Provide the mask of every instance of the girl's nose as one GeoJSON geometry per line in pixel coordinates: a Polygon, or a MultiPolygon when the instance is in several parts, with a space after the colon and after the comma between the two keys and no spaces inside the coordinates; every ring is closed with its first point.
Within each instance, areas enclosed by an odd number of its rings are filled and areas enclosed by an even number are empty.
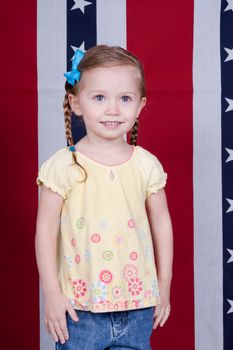
{"type": "Polygon", "coordinates": [[[118,105],[117,101],[113,100],[109,100],[106,106],[106,115],[118,115],[120,114],[118,105]]]}

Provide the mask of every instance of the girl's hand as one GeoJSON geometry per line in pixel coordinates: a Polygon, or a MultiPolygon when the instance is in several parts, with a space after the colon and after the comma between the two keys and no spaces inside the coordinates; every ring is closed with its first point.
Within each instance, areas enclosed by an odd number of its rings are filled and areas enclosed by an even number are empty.
{"type": "Polygon", "coordinates": [[[66,320],[66,312],[68,312],[70,316],[74,321],[78,321],[77,315],[74,309],[71,305],[68,299],[60,292],[53,292],[44,294],[45,310],[45,324],[48,331],[52,336],[55,342],[60,341],[63,345],[69,337],[66,320]]]}
{"type": "Polygon", "coordinates": [[[159,304],[155,306],[154,317],[154,322],[153,329],[156,329],[159,324],[161,328],[163,326],[167,320],[170,314],[171,309],[170,300],[170,283],[163,282],[162,284],[160,281],[159,285],[160,295],[160,300],[161,300],[160,304],[159,304]]]}

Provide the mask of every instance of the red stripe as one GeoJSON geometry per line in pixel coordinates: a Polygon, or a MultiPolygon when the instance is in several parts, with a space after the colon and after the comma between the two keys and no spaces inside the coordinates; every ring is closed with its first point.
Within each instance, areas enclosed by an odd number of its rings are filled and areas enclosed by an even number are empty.
{"type": "Polygon", "coordinates": [[[33,0],[23,2],[17,1],[12,3],[5,1],[1,2],[1,27],[0,32],[4,33],[1,39],[1,91],[0,95],[1,101],[2,144],[1,172],[6,176],[1,188],[1,200],[3,205],[1,231],[1,305],[1,349],[39,350],[39,309],[38,299],[39,295],[38,276],[35,262],[34,247],[35,224],[38,196],[35,181],[38,166],[37,159],[37,93],[36,12],[37,2],[33,0]]]}
{"type": "Polygon", "coordinates": [[[127,0],[127,48],[140,57],[144,64],[148,91],[148,104],[140,119],[139,136],[139,144],[156,154],[161,161],[168,174],[167,194],[174,228],[175,252],[171,303],[172,307],[171,317],[164,328],[154,332],[152,338],[153,349],[166,350],[194,349],[194,291],[193,258],[193,179],[192,156],[193,152],[192,111],[192,58],[193,36],[193,0],[180,0],[179,3],[149,0],[144,3],[131,0],[127,0]]]}

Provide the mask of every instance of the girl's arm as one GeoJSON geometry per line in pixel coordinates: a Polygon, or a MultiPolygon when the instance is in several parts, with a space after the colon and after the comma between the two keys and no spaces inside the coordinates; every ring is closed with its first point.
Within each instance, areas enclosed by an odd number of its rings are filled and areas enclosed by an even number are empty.
{"type": "Polygon", "coordinates": [[[57,243],[60,225],[60,216],[63,203],[63,200],[61,196],[42,185],[41,189],[39,205],[37,219],[35,243],[37,263],[44,297],[45,309],[45,323],[49,333],[53,336],[54,340],[63,343],[68,339],[68,332],[66,322],[65,314],[67,311],[74,320],[77,321],[77,316],[73,308],[70,304],[68,299],[61,293],[58,277],[57,264],[57,243]]]}
{"type": "Polygon", "coordinates": [[[173,237],[172,226],[165,193],[164,189],[160,189],[157,193],[151,194],[146,201],[146,206],[151,229],[157,272],[161,303],[155,307],[154,318],[155,316],[154,329],[159,325],[163,326],[170,314],[170,290],[172,274],[173,248],[173,237]]]}

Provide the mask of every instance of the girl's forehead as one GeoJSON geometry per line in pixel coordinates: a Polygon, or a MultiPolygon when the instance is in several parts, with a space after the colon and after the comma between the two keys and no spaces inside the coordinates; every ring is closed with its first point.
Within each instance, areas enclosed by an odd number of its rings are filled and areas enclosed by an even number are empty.
{"type": "Polygon", "coordinates": [[[116,78],[120,78],[124,77],[125,79],[123,80],[129,80],[134,79],[138,76],[138,72],[137,69],[131,66],[125,66],[121,65],[123,66],[116,66],[98,67],[86,70],[86,71],[82,73],[82,78],[87,79],[91,79],[96,80],[96,79],[100,80],[104,80],[109,77],[116,78]]]}
{"type": "Polygon", "coordinates": [[[138,80],[139,74],[138,70],[132,66],[128,65],[119,65],[115,66],[110,66],[96,67],[88,70],[82,73],[81,79],[81,83],[84,83],[84,87],[85,86],[90,83],[90,84],[99,85],[99,84],[103,85],[109,83],[114,84],[114,82],[119,85],[131,85],[131,84],[135,85],[135,80],[138,80]]]}

